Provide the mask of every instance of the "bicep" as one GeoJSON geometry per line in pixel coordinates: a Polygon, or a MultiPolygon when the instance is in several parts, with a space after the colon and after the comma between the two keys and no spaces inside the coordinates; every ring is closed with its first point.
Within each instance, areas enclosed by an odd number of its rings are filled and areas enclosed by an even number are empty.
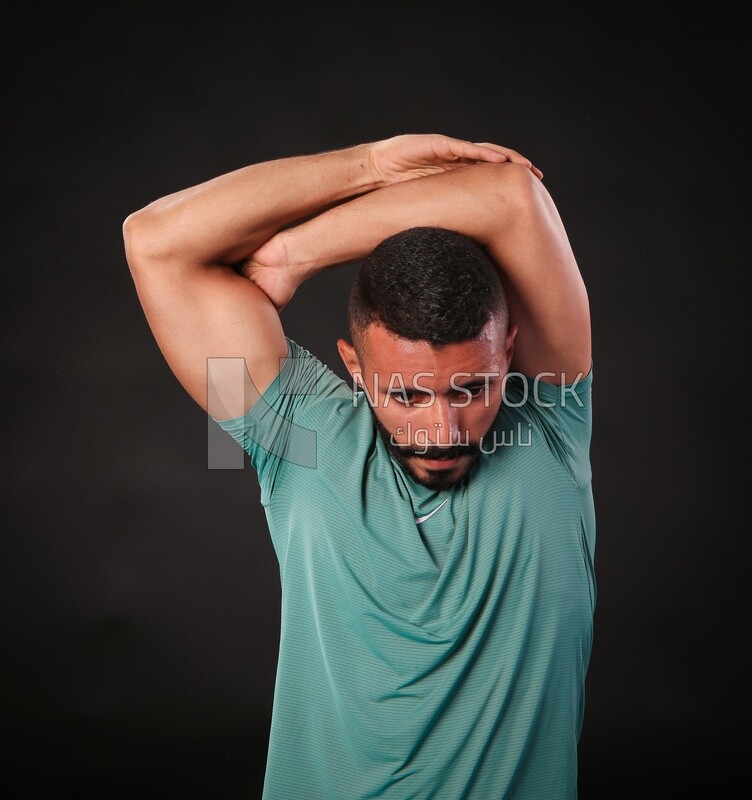
{"type": "Polygon", "coordinates": [[[513,370],[529,376],[554,372],[556,377],[544,376],[540,380],[559,384],[572,382],[589,371],[592,359],[589,303],[586,288],[558,211],[545,186],[526,169],[520,167],[516,172],[516,212],[502,234],[489,240],[488,251],[501,268],[510,311],[510,319],[518,328],[512,365],[513,370]]]}
{"type": "Polygon", "coordinates": [[[139,263],[135,258],[129,260],[136,289],[148,323],[162,353],[179,382],[201,407],[218,419],[232,418],[246,413],[279,372],[281,361],[287,354],[287,347],[279,316],[273,304],[258,286],[224,266],[195,266],[139,263]]]}

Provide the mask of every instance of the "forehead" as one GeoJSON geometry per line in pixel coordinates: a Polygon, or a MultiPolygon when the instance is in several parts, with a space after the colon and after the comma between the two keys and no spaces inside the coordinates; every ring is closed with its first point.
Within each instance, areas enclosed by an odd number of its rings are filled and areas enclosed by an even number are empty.
{"type": "MultiPolygon", "coordinates": [[[[386,376],[399,372],[407,385],[415,374],[428,372],[438,384],[448,382],[454,373],[501,372],[505,364],[505,348],[498,322],[492,319],[477,338],[469,341],[436,346],[424,341],[415,341],[401,338],[377,323],[369,325],[363,333],[363,362],[361,366],[365,372],[378,373],[386,376]]],[[[430,379],[421,378],[421,383],[430,383],[430,379]]]]}

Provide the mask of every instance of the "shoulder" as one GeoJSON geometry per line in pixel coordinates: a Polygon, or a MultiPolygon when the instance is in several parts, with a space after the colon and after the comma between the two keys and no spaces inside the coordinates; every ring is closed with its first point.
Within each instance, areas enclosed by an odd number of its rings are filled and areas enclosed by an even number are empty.
{"type": "Polygon", "coordinates": [[[518,373],[511,373],[506,383],[502,405],[494,427],[495,436],[519,449],[525,448],[527,457],[544,452],[551,456],[568,472],[578,485],[586,485],[591,479],[591,472],[589,454],[592,432],[592,392],[593,372],[592,365],[588,373],[567,384],[556,385],[518,373]]]}

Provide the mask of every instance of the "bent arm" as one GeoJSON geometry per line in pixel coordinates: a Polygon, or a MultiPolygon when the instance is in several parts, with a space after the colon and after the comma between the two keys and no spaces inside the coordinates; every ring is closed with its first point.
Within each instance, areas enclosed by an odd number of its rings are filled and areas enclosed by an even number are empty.
{"type": "Polygon", "coordinates": [[[191,396],[217,419],[238,416],[246,412],[276,376],[287,348],[277,310],[262,289],[236,272],[232,267],[269,239],[284,225],[352,196],[377,188],[366,165],[367,145],[360,145],[344,150],[254,164],[157,200],[129,217],[124,224],[126,256],[146,318],[160,348],[174,374],[191,396]],[[243,358],[248,372],[240,387],[232,359],[243,358]],[[212,381],[214,392],[207,391],[207,359],[226,359],[213,362],[212,381]]]}
{"type": "Polygon", "coordinates": [[[454,171],[388,187],[344,203],[295,228],[281,232],[268,244],[282,248],[289,263],[304,274],[317,272],[325,266],[364,258],[381,240],[408,227],[423,226],[444,227],[465,234],[483,245],[498,266],[507,294],[511,322],[518,327],[512,369],[530,375],[549,372],[540,379],[552,383],[570,383],[590,371],[591,349],[589,305],[585,287],[558,211],[542,182],[526,167],[513,163],[464,165],[454,171]]]}

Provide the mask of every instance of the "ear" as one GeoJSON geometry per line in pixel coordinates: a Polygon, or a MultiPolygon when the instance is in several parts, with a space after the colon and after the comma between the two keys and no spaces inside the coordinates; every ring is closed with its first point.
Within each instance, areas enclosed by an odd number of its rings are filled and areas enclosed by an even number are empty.
{"type": "Polygon", "coordinates": [[[341,358],[348,371],[357,383],[361,375],[361,366],[355,349],[350,343],[343,339],[337,340],[337,347],[341,358]]]}
{"type": "Polygon", "coordinates": [[[516,337],[518,330],[518,326],[514,324],[511,324],[508,329],[505,344],[505,354],[507,369],[510,368],[514,352],[516,337]]]}

